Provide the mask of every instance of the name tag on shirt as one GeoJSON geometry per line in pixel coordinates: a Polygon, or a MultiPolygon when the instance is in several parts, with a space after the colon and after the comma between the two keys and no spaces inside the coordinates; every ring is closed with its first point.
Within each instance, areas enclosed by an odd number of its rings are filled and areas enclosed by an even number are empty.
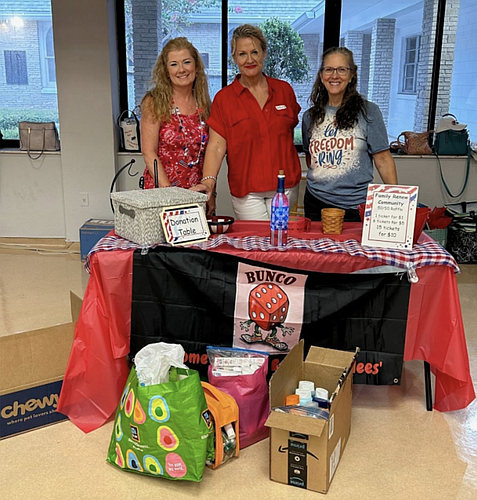
{"type": "Polygon", "coordinates": [[[282,110],[287,109],[287,106],[285,105],[278,105],[276,106],[275,106],[277,110],[282,110]]]}

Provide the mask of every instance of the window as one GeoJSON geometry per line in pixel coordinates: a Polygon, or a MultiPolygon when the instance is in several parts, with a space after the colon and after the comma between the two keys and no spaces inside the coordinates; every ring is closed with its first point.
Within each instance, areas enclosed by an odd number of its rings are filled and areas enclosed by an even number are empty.
{"type": "Polygon", "coordinates": [[[206,70],[209,69],[209,53],[201,53],[200,55],[204,64],[204,66],[206,70]]]}
{"type": "MultiPolygon", "coordinates": [[[[307,101],[317,72],[317,57],[322,47],[323,20],[322,7],[317,8],[318,0],[265,0],[259,4],[256,0],[225,1],[217,0],[177,0],[173,2],[164,0],[119,0],[124,8],[124,37],[126,49],[124,54],[123,69],[127,86],[122,86],[122,107],[133,109],[138,105],[147,89],[152,69],[163,46],[171,38],[184,35],[196,46],[202,56],[208,77],[211,99],[221,89],[224,81],[231,81],[237,72],[230,58],[230,38],[234,29],[241,24],[247,23],[260,26],[269,40],[267,61],[271,64],[264,70],[271,76],[284,79],[292,83],[303,113],[308,107],[307,101]],[[316,11],[316,18],[311,27],[309,21],[309,11],[316,11]]],[[[301,142],[301,125],[296,130],[296,142],[301,142]]]]}
{"type": "Polygon", "coordinates": [[[137,107],[149,86],[152,70],[156,62],[158,55],[169,39],[179,36],[185,36],[193,43],[203,57],[209,82],[209,89],[212,97],[221,87],[220,48],[221,26],[221,3],[217,0],[176,0],[172,2],[164,0],[118,0],[123,3],[124,13],[125,69],[125,78],[127,82],[127,88],[122,87],[122,108],[126,107],[131,110],[137,107]]]}
{"type": "Polygon", "coordinates": [[[412,94],[416,94],[416,86],[419,52],[420,36],[412,36],[404,39],[404,50],[401,91],[403,93],[412,94]]]}
{"type": "Polygon", "coordinates": [[[28,83],[26,55],[26,51],[20,51],[6,50],[4,53],[5,63],[6,84],[10,85],[27,85],[28,83]]]}
{"type": "Polygon", "coordinates": [[[23,121],[38,121],[45,122],[54,121],[58,125],[58,111],[51,8],[50,1],[24,0],[17,2],[0,2],[0,127],[7,146],[18,147],[18,122],[23,121]]]}
{"type": "Polygon", "coordinates": [[[44,89],[51,89],[56,91],[56,72],[54,54],[53,31],[51,23],[39,23],[39,38],[40,60],[40,64],[42,80],[42,85],[44,89]]]}

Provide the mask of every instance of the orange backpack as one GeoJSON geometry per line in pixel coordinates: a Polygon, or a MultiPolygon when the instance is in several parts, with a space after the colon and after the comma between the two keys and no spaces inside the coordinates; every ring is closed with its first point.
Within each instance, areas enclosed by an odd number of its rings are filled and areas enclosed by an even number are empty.
{"type": "Polygon", "coordinates": [[[207,466],[214,469],[221,465],[225,460],[224,449],[224,443],[222,435],[222,428],[228,424],[231,424],[234,430],[236,443],[234,457],[239,456],[239,408],[234,398],[217,388],[206,382],[202,382],[203,387],[208,407],[214,420],[215,444],[215,459],[214,463],[207,463],[207,466]]]}

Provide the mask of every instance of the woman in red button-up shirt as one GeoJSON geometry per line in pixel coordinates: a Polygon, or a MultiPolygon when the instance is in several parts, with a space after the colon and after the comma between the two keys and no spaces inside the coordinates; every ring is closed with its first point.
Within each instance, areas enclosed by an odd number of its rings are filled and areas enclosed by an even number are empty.
{"type": "Polygon", "coordinates": [[[228,178],[233,208],[237,219],[260,220],[270,218],[271,200],[276,191],[278,170],[284,170],[286,178],[285,188],[292,208],[297,200],[301,171],[299,159],[293,140],[294,129],[298,122],[299,105],[292,87],[284,81],[268,77],[262,72],[268,43],[259,27],[245,24],[235,29],[231,42],[232,57],[240,72],[232,83],[218,92],[213,102],[210,116],[207,122],[209,129],[209,141],[206,153],[202,181],[194,189],[206,192],[209,196],[214,193],[218,174],[224,157],[227,152],[228,178]]]}

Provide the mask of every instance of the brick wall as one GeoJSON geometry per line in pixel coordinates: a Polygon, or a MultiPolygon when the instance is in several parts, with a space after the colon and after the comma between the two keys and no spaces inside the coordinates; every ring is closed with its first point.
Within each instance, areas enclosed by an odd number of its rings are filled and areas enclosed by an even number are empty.
{"type": "MultiPolygon", "coordinates": [[[[149,85],[152,70],[154,67],[158,56],[162,48],[161,25],[161,0],[135,0],[132,6],[132,25],[133,46],[134,68],[134,95],[133,99],[130,98],[130,103],[139,104],[149,85]]],[[[129,82],[129,88],[133,85],[129,82]]]]}
{"type": "MultiPolygon", "coordinates": [[[[433,0],[425,0],[423,8],[422,33],[417,79],[417,96],[414,117],[414,131],[427,130],[428,126],[427,118],[429,110],[430,86],[432,74],[432,68],[435,46],[437,6],[433,0]]],[[[445,20],[441,58],[438,98],[436,109],[436,120],[449,111],[453,69],[457,25],[460,0],[449,0],[446,4],[445,20]]]]}
{"type": "Polygon", "coordinates": [[[371,39],[369,78],[368,94],[369,100],[377,104],[382,112],[385,124],[387,125],[389,116],[389,107],[393,60],[393,55],[396,19],[385,19],[376,19],[373,24],[371,39]]]}
{"type": "Polygon", "coordinates": [[[55,91],[45,90],[43,88],[41,75],[38,30],[38,23],[35,21],[25,21],[23,27],[19,28],[15,28],[10,25],[0,31],[0,109],[21,109],[44,110],[57,109],[57,95],[55,91]],[[6,84],[5,51],[25,51],[28,82],[28,85],[10,84],[6,84]],[[21,93],[21,99],[18,98],[21,93]]]}
{"type": "Polygon", "coordinates": [[[341,45],[346,47],[353,52],[354,61],[358,68],[358,90],[363,96],[367,97],[368,93],[370,62],[371,35],[365,33],[360,31],[347,31],[341,41],[341,45]]]}

